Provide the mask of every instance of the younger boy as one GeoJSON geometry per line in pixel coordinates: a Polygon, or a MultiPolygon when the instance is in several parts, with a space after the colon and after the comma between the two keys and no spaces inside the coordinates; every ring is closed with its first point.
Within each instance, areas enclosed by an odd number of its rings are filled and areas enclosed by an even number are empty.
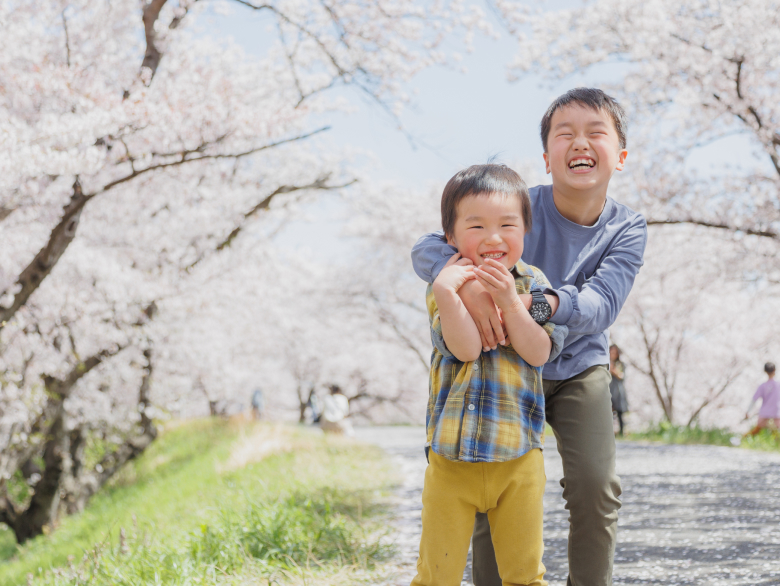
{"type": "Polygon", "coordinates": [[[540,366],[560,353],[567,328],[546,323],[550,313],[529,311],[518,295],[532,293],[536,299],[549,284],[542,272],[520,261],[525,233],[531,228],[531,209],[527,186],[517,173],[502,165],[476,165],[456,174],[445,186],[441,205],[442,223],[447,242],[458,250],[427,289],[427,299],[433,345],[427,417],[427,448],[429,459],[423,491],[422,532],[417,572],[411,586],[435,585],[458,586],[461,582],[476,512],[488,514],[499,573],[504,585],[543,585],[542,501],[546,481],[541,451],[545,409],[540,366]],[[484,351],[479,332],[457,292],[463,284],[472,279],[479,281],[500,309],[508,344],[484,351]]]}

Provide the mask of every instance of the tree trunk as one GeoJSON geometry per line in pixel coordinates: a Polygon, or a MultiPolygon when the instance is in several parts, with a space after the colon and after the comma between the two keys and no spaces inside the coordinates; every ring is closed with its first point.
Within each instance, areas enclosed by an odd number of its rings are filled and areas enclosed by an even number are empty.
{"type": "Polygon", "coordinates": [[[50,427],[43,457],[44,463],[44,470],[41,478],[35,487],[34,493],[26,510],[17,514],[15,521],[11,528],[15,533],[18,543],[22,544],[28,540],[42,533],[45,526],[53,524],[56,520],[60,502],[62,480],[71,463],[70,458],[70,434],[65,431],[64,410],[60,405],[60,413],[50,427]]]}
{"type": "Polygon", "coordinates": [[[72,433],[71,447],[72,463],[71,474],[64,486],[65,491],[64,505],[65,511],[69,514],[83,511],[91,498],[126,464],[141,455],[157,436],[157,430],[151,418],[147,415],[146,410],[150,404],[149,397],[151,379],[153,370],[151,349],[147,349],[143,352],[148,363],[139,389],[138,404],[141,417],[140,429],[129,437],[115,450],[105,455],[95,467],[87,469],[83,464],[84,449],[86,445],[86,435],[83,429],[79,428],[72,433]]]}
{"type": "Polygon", "coordinates": [[[298,386],[297,392],[299,399],[299,423],[305,423],[305,412],[310,403],[313,393],[314,395],[315,386],[311,384],[308,390],[308,394],[307,395],[303,384],[298,386]]]}
{"type": "MultiPolygon", "coordinates": [[[[17,540],[20,544],[43,533],[44,527],[53,525],[57,518],[63,496],[67,494],[68,479],[73,478],[74,462],[72,456],[83,453],[82,439],[67,429],[64,403],[79,380],[106,359],[121,351],[123,346],[116,349],[100,351],[74,366],[65,378],[60,379],[49,376],[42,377],[48,397],[41,416],[35,426],[40,429],[45,439],[42,454],[44,464],[40,479],[34,486],[34,492],[26,508],[22,509],[12,503],[4,492],[0,496],[0,521],[5,522],[14,532],[17,540]],[[76,439],[76,444],[72,446],[71,439],[76,439]]],[[[22,465],[35,455],[36,450],[29,450],[19,455],[18,466],[22,465]]],[[[0,483],[0,490],[5,487],[0,483]]]]}

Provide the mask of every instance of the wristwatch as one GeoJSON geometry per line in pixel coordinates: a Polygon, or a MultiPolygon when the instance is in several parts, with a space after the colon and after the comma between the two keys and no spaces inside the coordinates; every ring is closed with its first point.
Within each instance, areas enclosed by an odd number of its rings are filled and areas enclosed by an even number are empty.
{"type": "Polygon", "coordinates": [[[529,312],[532,318],[540,325],[545,325],[551,317],[552,312],[550,304],[547,301],[543,293],[538,290],[534,290],[531,292],[532,296],[532,300],[529,312]]]}

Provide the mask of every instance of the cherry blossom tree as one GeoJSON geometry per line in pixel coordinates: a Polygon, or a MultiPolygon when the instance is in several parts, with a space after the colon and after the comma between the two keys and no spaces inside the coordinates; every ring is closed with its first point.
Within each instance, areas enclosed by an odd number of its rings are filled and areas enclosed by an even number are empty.
{"type": "MultiPolygon", "coordinates": [[[[696,224],[780,241],[780,65],[780,13],[776,0],[752,0],[740,3],[724,3],[713,0],[647,1],[594,0],[569,9],[535,13],[512,1],[504,0],[496,3],[505,23],[518,39],[518,51],[510,70],[515,78],[532,69],[560,79],[579,71],[597,74],[598,68],[610,63],[620,70],[620,82],[603,84],[631,110],[631,163],[620,191],[624,198],[647,215],[649,224],[696,224]],[[730,161],[714,169],[690,163],[692,157],[710,144],[733,153],[730,161]]],[[[766,274],[777,281],[777,267],[775,263],[766,274]]]]}
{"type": "Polygon", "coordinates": [[[734,426],[745,401],[736,394],[754,381],[757,363],[770,356],[768,318],[776,309],[780,276],[780,153],[780,11],[775,0],[726,3],[707,0],[628,2],[593,0],[571,8],[541,12],[515,1],[501,0],[495,6],[519,46],[509,76],[519,80],[530,70],[558,80],[578,73],[608,80],[600,85],[628,108],[631,122],[627,171],[614,177],[609,193],[645,214],[650,225],[699,226],[704,230],[651,230],[647,258],[630,299],[612,334],[627,349],[644,420],[662,418],[689,425],[699,421],[734,426]],[[715,153],[716,165],[706,159],[715,153]]]}
{"type": "Polygon", "coordinates": [[[20,543],[40,533],[63,509],[75,511],[126,462],[141,453],[157,435],[153,420],[175,411],[189,381],[200,382],[206,400],[239,378],[202,348],[221,347],[207,319],[199,319],[201,351],[187,353],[199,344],[175,346],[183,320],[212,311],[205,295],[219,296],[243,283],[241,252],[250,238],[260,246],[301,200],[345,187],[353,181],[340,154],[317,140],[328,127],[320,121],[340,104],[327,91],[339,85],[352,85],[392,115],[405,100],[400,84],[425,67],[444,60],[441,44],[450,33],[487,30],[480,12],[462,1],[390,2],[283,0],[262,3],[238,0],[218,5],[267,14],[270,48],[262,58],[252,59],[225,39],[213,39],[199,29],[207,4],[196,0],[124,0],[109,2],[28,0],[0,5],[0,233],[4,242],[0,255],[0,519],[12,528],[20,543]],[[97,463],[84,456],[89,441],[109,446],[97,463]]]}
{"type": "Polygon", "coordinates": [[[755,249],[768,244],[757,236],[726,241],[719,230],[695,226],[652,226],[644,264],[619,320],[611,330],[612,340],[621,347],[623,360],[629,365],[627,384],[631,409],[645,422],[663,419],[673,423],[690,426],[694,424],[734,428],[738,426],[752,388],[757,384],[763,362],[779,350],[773,317],[780,309],[780,297],[774,286],[762,281],[743,285],[736,267],[755,265],[755,249]]]}

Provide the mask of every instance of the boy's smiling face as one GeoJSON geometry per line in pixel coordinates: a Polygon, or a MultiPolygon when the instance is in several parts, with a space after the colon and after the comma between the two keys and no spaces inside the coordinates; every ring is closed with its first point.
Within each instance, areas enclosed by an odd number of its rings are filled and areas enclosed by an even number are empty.
{"type": "Polygon", "coordinates": [[[626,149],[621,149],[618,134],[613,120],[607,112],[576,104],[572,104],[559,109],[553,114],[547,139],[547,150],[544,154],[547,174],[551,172],[554,186],[560,191],[592,192],[596,195],[604,195],[609,181],[615,170],[622,170],[628,153],[626,149]]]}
{"type": "Polygon", "coordinates": [[[520,197],[494,193],[469,196],[460,201],[457,206],[457,217],[452,234],[448,238],[448,243],[456,247],[463,257],[469,259],[476,265],[482,265],[487,258],[493,258],[509,269],[517,263],[522,255],[525,232],[520,197]]]}

